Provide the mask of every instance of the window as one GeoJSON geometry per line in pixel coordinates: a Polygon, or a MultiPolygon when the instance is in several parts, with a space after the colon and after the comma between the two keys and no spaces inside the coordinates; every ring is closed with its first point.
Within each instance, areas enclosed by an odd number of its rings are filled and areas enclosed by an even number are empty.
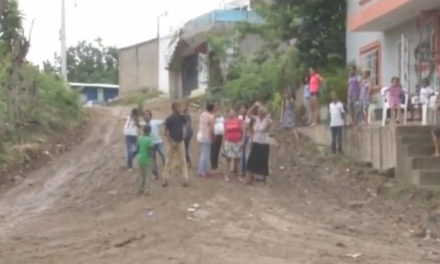
{"type": "Polygon", "coordinates": [[[381,77],[380,79],[381,73],[381,47],[379,42],[378,42],[365,46],[365,47],[361,49],[361,65],[363,69],[367,69],[371,71],[371,80],[373,85],[380,85],[381,81],[381,77]]]}

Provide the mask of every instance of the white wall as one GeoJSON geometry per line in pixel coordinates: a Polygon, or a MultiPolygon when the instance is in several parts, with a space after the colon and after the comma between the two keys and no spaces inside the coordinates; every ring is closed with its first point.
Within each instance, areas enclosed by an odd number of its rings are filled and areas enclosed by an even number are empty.
{"type": "MultiPolygon", "coordinates": [[[[383,45],[384,36],[383,32],[355,32],[347,31],[346,37],[347,51],[347,62],[351,63],[355,62],[358,66],[361,63],[360,58],[360,52],[361,48],[371,43],[378,41],[383,45]]],[[[350,16],[358,12],[362,7],[358,4],[359,0],[348,0],[348,4],[347,21],[350,16]]]]}
{"type": "Polygon", "coordinates": [[[164,37],[160,39],[159,46],[159,69],[158,73],[159,75],[159,79],[158,90],[163,93],[169,96],[170,92],[169,77],[169,73],[167,69],[168,63],[167,58],[168,60],[168,53],[170,49],[169,46],[172,38],[173,37],[169,36],[168,37],[164,37]]]}
{"type": "Polygon", "coordinates": [[[418,80],[417,79],[415,68],[416,63],[414,51],[418,42],[417,23],[415,19],[412,19],[393,28],[385,32],[385,38],[383,50],[383,71],[382,80],[385,85],[390,82],[391,78],[395,76],[399,77],[399,51],[398,44],[403,34],[409,43],[410,63],[409,71],[410,91],[414,92],[418,80]]]}

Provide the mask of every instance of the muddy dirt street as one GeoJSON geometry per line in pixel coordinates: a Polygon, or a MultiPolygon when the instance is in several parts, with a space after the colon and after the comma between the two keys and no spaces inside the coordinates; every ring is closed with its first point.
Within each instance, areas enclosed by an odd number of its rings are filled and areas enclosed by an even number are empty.
{"type": "MultiPolygon", "coordinates": [[[[266,264],[322,264],[349,263],[394,264],[419,264],[440,263],[440,244],[433,239],[426,240],[416,234],[420,219],[417,202],[406,196],[396,202],[375,192],[385,180],[377,176],[367,179],[367,174],[347,172],[347,162],[339,158],[326,156],[306,142],[294,144],[281,143],[271,149],[271,179],[267,185],[244,186],[236,181],[225,183],[220,177],[208,180],[197,179],[193,171],[189,188],[180,187],[181,177],[173,177],[168,188],[164,189],[155,181],[151,197],[137,197],[135,183],[136,171],[129,173],[123,169],[125,155],[122,128],[127,108],[95,108],[90,110],[89,127],[84,141],[69,152],[53,159],[49,164],[33,172],[21,183],[0,192],[0,264],[77,264],[81,263],[94,264],[180,263],[195,264],[257,263],[266,264]]],[[[151,105],[155,118],[163,118],[168,111],[169,105],[162,102],[151,105]]],[[[192,159],[197,161],[198,149],[193,141],[192,159]]]]}

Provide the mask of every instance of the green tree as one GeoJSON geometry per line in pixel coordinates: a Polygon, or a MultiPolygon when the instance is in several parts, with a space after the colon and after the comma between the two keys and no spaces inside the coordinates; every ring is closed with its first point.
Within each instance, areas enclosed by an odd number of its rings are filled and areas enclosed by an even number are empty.
{"type": "MultiPolygon", "coordinates": [[[[93,42],[81,41],[75,46],[67,48],[67,62],[68,78],[70,82],[82,82],[91,83],[95,82],[104,83],[118,83],[118,53],[116,47],[104,46],[100,38],[93,42]]],[[[54,63],[47,61],[43,62],[43,67],[46,72],[51,72],[55,71],[59,72],[60,66],[60,57],[56,54],[54,63]]]]}

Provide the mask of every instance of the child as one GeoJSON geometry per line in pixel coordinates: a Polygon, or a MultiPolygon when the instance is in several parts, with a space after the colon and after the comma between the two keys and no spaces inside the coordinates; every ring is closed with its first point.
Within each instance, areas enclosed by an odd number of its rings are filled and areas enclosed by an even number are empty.
{"type": "MultiPolygon", "coordinates": [[[[281,104],[281,125],[280,129],[283,130],[292,131],[295,138],[297,141],[299,138],[299,136],[296,130],[295,125],[294,99],[291,95],[291,94],[287,89],[283,94],[283,98],[281,104]]],[[[285,139],[289,142],[290,140],[289,138],[285,139]]]]}
{"type": "Polygon", "coordinates": [[[356,66],[350,66],[349,68],[349,72],[348,87],[347,91],[348,109],[352,122],[353,125],[358,125],[360,121],[358,118],[358,113],[360,94],[360,82],[356,67],[356,66]]]}
{"type": "Polygon", "coordinates": [[[388,94],[387,93],[388,99],[388,103],[390,107],[391,111],[391,123],[399,123],[400,117],[401,98],[401,94],[403,90],[400,84],[400,79],[397,77],[393,77],[391,86],[389,86],[387,90],[388,94]]]}
{"type": "Polygon", "coordinates": [[[439,140],[440,136],[440,96],[437,96],[436,105],[437,120],[437,124],[432,131],[432,136],[435,149],[434,153],[434,157],[440,157],[440,144],[439,140]]]}
{"type": "Polygon", "coordinates": [[[360,112],[361,118],[360,116],[359,121],[363,124],[368,124],[368,114],[370,100],[371,86],[371,79],[370,81],[371,75],[371,71],[367,70],[366,69],[363,73],[361,82],[360,91],[359,102],[360,100],[360,112]]]}
{"type": "Polygon", "coordinates": [[[332,137],[331,149],[333,153],[337,152],[342,153],[342,129],[344,125],[344,118],[345,113],[343,104],[340,102],[336,93],[332,91],[332,101],[329,106],[330,120],[330,125],[332,137]]]}
{"type": "Polygon", "coordinates": [[[141,173],[139,190],[138,193],[143,194],[146,188],[147,192],[144,194],[149,194],[150,190],[151,180],[151,171],[152,173],[150,154],[153,143],[150,136],[151,128],[148,124],[143,127],[143,134],[140,138],[138,142],[138,160],[140,168],[141,173]]]}

